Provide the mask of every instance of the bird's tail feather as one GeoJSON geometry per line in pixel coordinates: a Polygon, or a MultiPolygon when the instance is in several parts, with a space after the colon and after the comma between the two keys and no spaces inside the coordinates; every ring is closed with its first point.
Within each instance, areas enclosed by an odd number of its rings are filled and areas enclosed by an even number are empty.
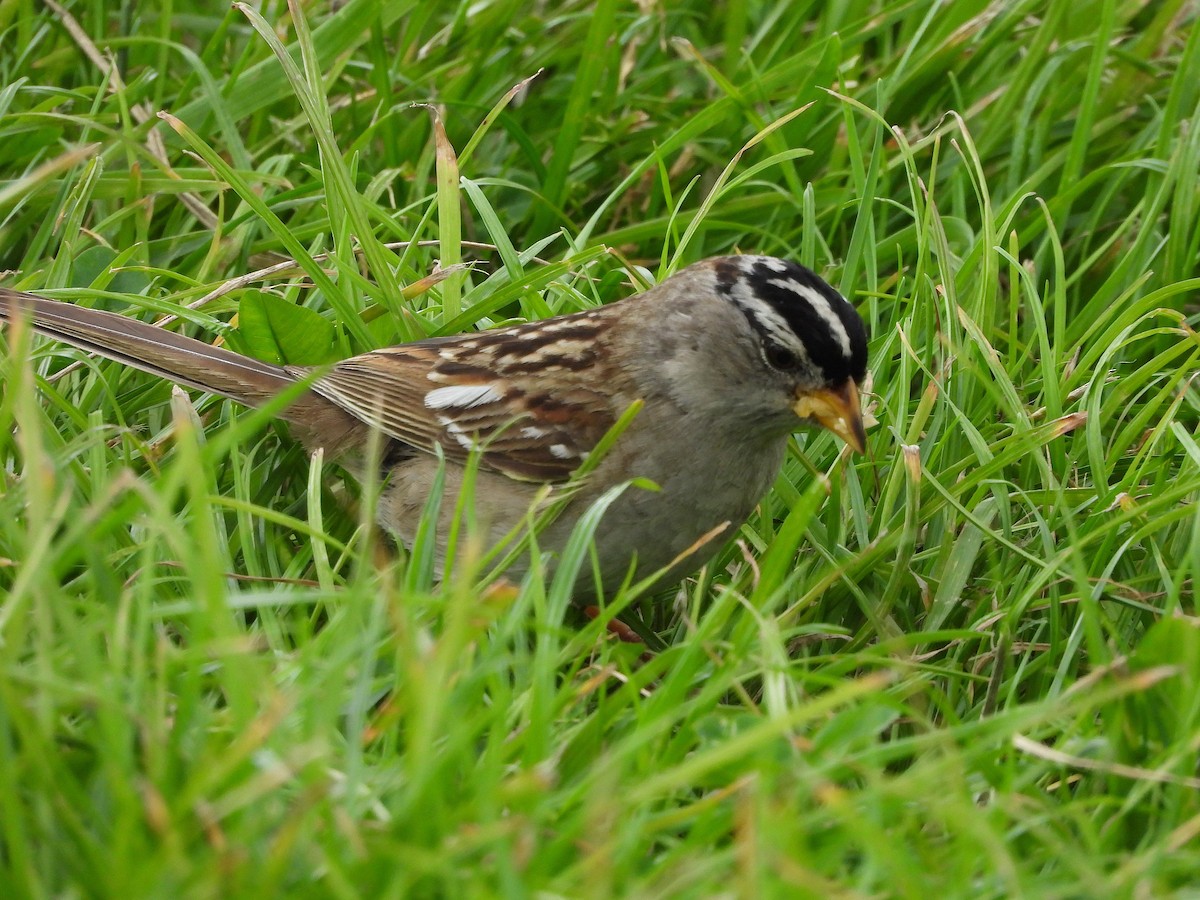
{"type": "MultiPolygon", "coordinates": [[[[258,406],[296,383],[297,378],[281,367],[196,340],[138,320],[0,287],[0,321],[11,322],[25,318],[38,333],[178,383],[227,397],[248,406],[258,406]]],[[[362,424],[326,399],[310,392],[301,394],[279,415],[300,428],[297,434],[307,444],[326,444],[319,429],[329,424],[335,432],[349,431],[362,424]]]]}

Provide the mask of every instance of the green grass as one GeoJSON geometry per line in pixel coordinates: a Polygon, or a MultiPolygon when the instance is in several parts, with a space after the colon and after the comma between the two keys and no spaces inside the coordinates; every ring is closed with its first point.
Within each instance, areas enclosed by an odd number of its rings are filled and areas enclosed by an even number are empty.
{"type": "Polygon", "coordinates": [[[483,591],[467,545],[463,576],[437,587],[419,546],[406,566],[389,558],[364,522],[371,500],[260,416],[8,329],[0,342],[0,892],[5,896],[715,896],[1157,897],[1200,884],[1200,632],[1195,615],[1200,553],[1200,188],[1200,28],[1189,0],[678,3],[366,2],[308,5],[306,26],[275,1],[260,13],[198,3],[72,5],[80,29],[117,68],[102,71],[49,9],[31,0],[0,1],[0,270],[5,284],[137,315],[179,314],[188,332],[304,363],[412,338],[568,311],[611,300],[704,256],[739,250],[790,256],[821,271],[859,305],[872,330],[869,455],[847,460],[829,436],[799,435],[781,481],[731,546],[696,580],[617,600],[623,617],[658,636],[652,657],[572,614],[561,583],[483,591]],[[297,267],[247,284],[226,281],[286,258],[297,267]],[[421,284],[438,262],[478,261],[437,284],[421,284]]]}

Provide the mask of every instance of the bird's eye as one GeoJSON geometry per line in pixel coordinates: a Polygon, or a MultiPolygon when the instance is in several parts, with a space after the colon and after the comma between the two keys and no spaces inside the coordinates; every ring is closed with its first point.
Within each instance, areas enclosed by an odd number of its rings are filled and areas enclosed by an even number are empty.
{"type": "Polygon", "coordinates": [[[765,358],[769,365],[780,371],[788,371],[797,367],[799,360],[793,352],[778,344],[770,343],[765,347],[765,358]]]}

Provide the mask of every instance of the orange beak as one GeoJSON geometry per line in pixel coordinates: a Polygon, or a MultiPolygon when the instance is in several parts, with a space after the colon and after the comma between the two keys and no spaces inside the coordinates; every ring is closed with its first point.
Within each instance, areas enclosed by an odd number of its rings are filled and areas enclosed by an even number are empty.
{"type": "Polygon", "coordinates": [[[853,379],[848,379],[843,385],[833,389],[826,388],[798,394],[792,408],[799,418],[813,420],[843,440],[858,453],[864,453],[866,437],[862,418],[858,388],[853,379]]]}

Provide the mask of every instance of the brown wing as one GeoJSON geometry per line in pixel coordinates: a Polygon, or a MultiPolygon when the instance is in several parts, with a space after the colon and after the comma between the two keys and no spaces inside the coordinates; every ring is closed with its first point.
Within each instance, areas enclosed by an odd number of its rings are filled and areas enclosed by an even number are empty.
{"type": "Polygon", "coordinates": [[[420,342],[371,352],[341,362],[315,380],[313,391],[393,438],[430,453],[439,444],[448,459],[465,460],[471,449],[480,449],[482,466],[520,480],[550,482],[566,480],[620,415],[609,392],[597,389],[598,343],[603,340],[603,321],[590,312],[488,332],[420,342]]]}

